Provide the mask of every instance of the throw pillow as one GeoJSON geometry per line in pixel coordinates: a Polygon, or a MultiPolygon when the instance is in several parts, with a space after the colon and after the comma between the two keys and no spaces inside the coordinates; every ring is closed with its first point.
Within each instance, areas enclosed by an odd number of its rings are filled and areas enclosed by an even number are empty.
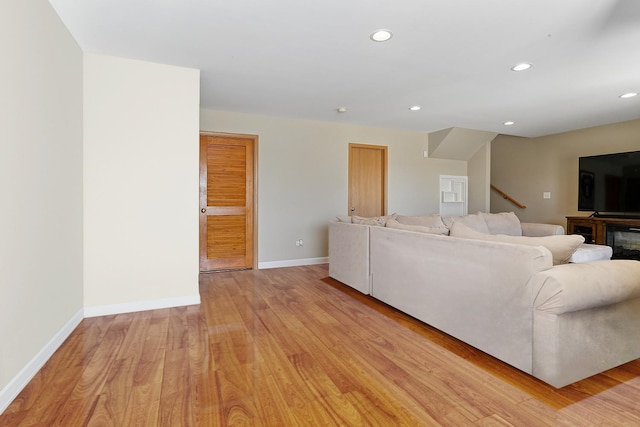
{"type": "Polygon", "coordinates": [[[512,212],[491,213],[479,212],[479,214],[484,220],[489,230],[490,234],[499,234],[515,236],[522,236],[522,227],[519,218],[512,212]]]}
{"type": "Polygon", "coordinates": [[[482,240],[525,245],[532,246],[541,246],[545,247],[551,252],[554,265],[567,263],[572,255],[584,242],[584,237],[579,235],[556,235],[540,237],[515,236],[501,235],[492,235],[480,233],[459,222],[454,222],[450,231],[450,236],[482,240]]]}
{"type": "Polygon", "coordinates": [[[444,235],[448,235],[449,231],[447,227],[443,225],[438,227],[428,227],[419,225],[415,225],[401,224],[398,220],[394,219],[389,219],[386,224],[386,227],[410,231],[432,234],[444,235]]]}

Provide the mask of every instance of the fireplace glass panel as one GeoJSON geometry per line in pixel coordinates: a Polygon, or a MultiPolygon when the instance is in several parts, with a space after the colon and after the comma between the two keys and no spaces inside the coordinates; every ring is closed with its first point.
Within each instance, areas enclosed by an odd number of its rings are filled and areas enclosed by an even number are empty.
{"type": "Polygon", "coordinates": [[[612,259],[631,259],[640,260],[640,228],[636,227],[616,226],[607,226],[607,230],[606,234],[607,238],[607,245],[613,248],[612,259]]]}

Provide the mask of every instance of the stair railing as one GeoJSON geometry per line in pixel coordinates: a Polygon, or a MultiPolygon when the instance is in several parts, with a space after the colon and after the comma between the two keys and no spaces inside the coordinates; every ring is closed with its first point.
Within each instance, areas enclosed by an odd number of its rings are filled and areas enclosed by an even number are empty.
{"type": "Polygon", "coordinates": [[[497,192],[505,199],[516,205],[518,207],[523,209],[527,207],[526,206],[516,200],[503,191],[498,188],[492,184],[491,183],[490,187],[497,192]]]}

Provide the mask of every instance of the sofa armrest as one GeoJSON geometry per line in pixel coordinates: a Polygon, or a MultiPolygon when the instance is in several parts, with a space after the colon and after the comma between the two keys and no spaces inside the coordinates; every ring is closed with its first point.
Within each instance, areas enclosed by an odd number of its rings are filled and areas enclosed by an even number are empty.
{"type": "Polygon", "coordinates": [[[363,225],[341,222],[329,222],[329,276],[365,294],[370,294],[370,281],[369,272],[370,266],[369,255],[369,225],[363,225]]]}
{"type": "Polygon", "coordinates": [[[533,292],[539,287],[533,310],[533,375],[558,388],[639,358],[640,352],[640,262],[629,260],[611,260],[577,264],[561,265],[535,275],[530,282],[533,292]]]}
{"type": "Polygon", "coordinates": [[[640,262],[633,260],[611,260],[577,264],[570,264],[558,265],[551,269],[537,273],[531,280],[533,291],[536,296],[534,303],[535,310],[555,314],[561,314],[608,305],[640,297],[640,262]]]}
{"type": "Polygon", "coordinates": [[[553,224],[529,223],[524,222],[521,223],[522,233],[523,236],[534,237],[541,237],[553,235],[564,235],[566,230],[562,226],[553,224]]]}

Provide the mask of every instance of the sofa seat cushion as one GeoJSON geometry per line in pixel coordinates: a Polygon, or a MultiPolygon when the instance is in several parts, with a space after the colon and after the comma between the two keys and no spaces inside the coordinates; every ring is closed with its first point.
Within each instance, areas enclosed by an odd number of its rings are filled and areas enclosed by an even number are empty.
{"type": "Polygon", "coordinates": [[[450,231],[450,236],[474,239],[532,246],[542,246],[546,248],[551,252],[554,265],[563,264],[568,262],[571,256],[584,241],[584,237],[579,235],[559,235],[540,237],[512,236],[506,235],[492,235],[480,233],[468,227],[464,224],[460,222],[454,222],[450,231]]]}
{"type": "Polygon", "coordinates": [[[386,227],[409,231],[433,234],[444,235],[448,235],[449,229],[443,224],[440,226],[431,227],[418,225],[410,225],[401,223],[397,220],[391,219],[386,222],[386,227]]]}
{"type": "Polygon", "coordinates": [[[569,260],[570,263],[582,263],[607,260],[611,259],[612,255],[612,248],[608,246],[604,245],[588,244],[585,243],[580,246],[571,256],[569,260]]]}

